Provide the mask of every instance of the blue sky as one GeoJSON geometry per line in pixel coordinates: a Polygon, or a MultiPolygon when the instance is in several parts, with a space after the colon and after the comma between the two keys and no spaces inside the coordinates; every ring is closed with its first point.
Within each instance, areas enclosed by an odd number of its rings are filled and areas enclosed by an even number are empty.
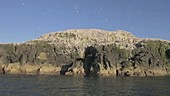
{"type": "Polygon", "coordinates": [[[170,0],[0,0],[0,43],[7,42],[22,42],[34,39],[45,33],[57,31],[61,31],[69,29],[88,29],[86,28],[94,29],[115,30],[119,30],[119,29],[128,31],[138,37],[145,38],[158,38],[163,39],[170,40],[170,0]]]}

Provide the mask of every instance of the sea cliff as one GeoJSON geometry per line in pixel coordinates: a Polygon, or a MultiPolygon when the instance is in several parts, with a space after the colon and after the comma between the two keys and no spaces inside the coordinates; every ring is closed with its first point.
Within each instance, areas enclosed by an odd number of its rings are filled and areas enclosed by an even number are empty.
{"type": "Polygon", "coordinates": [[[11,43],[7,44],[0,44],[0,73],[9,74],[40,74],[55,75],[59,74],[64,75],[71,75],[104,76],[159,76],[170,75],[170,41],[165,40],[153,39],[146,39],[138,38],[134,36],[129,32],[121,30],[115,31],[109,31],[94,29],[74,29],[72,30],[68,30],[61,32],[52,32],[41,36],[37,39],[18,44],[11,43]]]}

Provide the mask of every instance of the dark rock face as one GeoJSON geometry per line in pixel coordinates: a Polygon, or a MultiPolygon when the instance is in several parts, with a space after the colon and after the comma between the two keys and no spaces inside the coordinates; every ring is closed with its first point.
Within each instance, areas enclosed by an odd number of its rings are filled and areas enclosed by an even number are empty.
{"type": "Polygon", "coordinates": [[[60,73],[60,75],[65,75],[66,72],[72,71],[72,69],[69,70],[69,67],[70,69],[73,65],[73,61],[71,64],[66,65],[62,65],[60,73]]]}
{"type": "Polygon", "coordinates": [[[167,43],[159,41],[142,41],[144,42],[139,42],[139,44],[137,44],[137,48],[133,50],[129,50],[121,49],[113,45],[109,45],[101,46],[90,47],[86,48],[85,54],[85,58],[84,67],[86,75],[90,74],[90,72],[92,72],[91,68],[95,70],[96,69],[97,71],[92,74],[96,74],[102,70],[113,70],[117,76],[152,76],[169,74],[170,70],[170,63],[169,54],[170,52],[168,48],[170,47],[167,43]],[[146,45],[141,45],[144,43],[146,45]]]}
{"type": "Polygon", "coordinates": [[[18,45],[10,44],[1,44],[0,47],[0,63],[2,64],[17,63],[19,62],[21,64],[45,64],[45,63],[49,64],[58,65],[70,62],[72,59],[70,55],[72,54],[60,54],[61,50],[62,49],[57,46],[55,46],[51,44],[45,44],[47,43],[41,44],[37,43],[39,44],[22,44],[18,45]]]}
{"type": "MultiPolygon", "coordinates": [[[[121,65],[122,68],[128,65],[124,62],[126,62],[126,57],[127,59],[130,54],[131,53],[127,50],[117,48],[115,45],[108,45],[104,46],[100,46],[90,47],[86,48],[85,54],[85,58],[84,67],[86,75],[92,74],[97,75],[103,70],[112,70],[116,72],[116,70],[118,75],[120,73],[118,73],[119,71],[118,70],[121,65]],[[93,70],[90,70],[91,69],[93,70]]],[[[111,73],[114,75],[115,75],[115,74],[111,73]]]]}
{"type": "Polygon", "coordinates": [[[97,49],[93,47],[87,47],[85,51],[84,64],[83,65],[84,71],[86,75],[87,76],[88,76],[92,75],[97,76],[99,71],[100,71],[100,68],[98,64],[99,60],[97,49]]]}
{"type": "Polygon", "coordinates": [[[167,73],[169,73],[169,67],[170,63],[168,58],[166,58],[167,56],[167,51],[169,48],[170,47],[168,43],[167,42],[157,41],[145,41],[141,43],[145,43],[146,44],[142,47],[138,47],[137,49],[133,50],[133,55],[134,61],[133,59],[134,66],[138,66],[142,69],[143,69],[144,74],[147,76],[153,76],[159,74],[156,72],[161,71],[167,73]],[[159,71],[154,71],[157,70],[159,71]]]}
{"type": "MultiPolygon", "coordinates": [[[[9,65],[7,64],[19,63],[20,65],[29,64],[38,65],[49,64],[61,67],[60,75],[65,75],[65,73],[69,71],[73,71],[74,67],[78,65],[74,62],[80,61],[84,64],[80,66],[82,66],[83,67],[85,75],[90,76],[97,76],[103,74],[108,74],[118,76],[149,76],[166,75],[170,74],[170,47],[169,43],[158,40],[152,41],[154,40],[145,40],[147,41],[142,41],[137,43],[135,49],[131,50],[124,49],[119,47],[114,44],[100,45],[96,45],[85,48],[84,54],[83,58],[79,56],[78,52],[74,51],[69,54],[60,53],[66,48],[60,46],[56,46],[53,44],[49,44],[45,42],[38,43],[32,44],[25,44],[27,43],[17,45],[13,44],[0,44],[0,65],[2,64],[9,65]],[[64,64],[69,64],[67,65],[62,65],[64,64]]],[[[4,66],[0,66],[0,73],[5,73],[4,68],[4,66]]]]}
{"type": "Polygon", "coordinates": [[[166,53],[167,58],[170,59],[170,49],[167,49],[165,53],[166,53]]]}

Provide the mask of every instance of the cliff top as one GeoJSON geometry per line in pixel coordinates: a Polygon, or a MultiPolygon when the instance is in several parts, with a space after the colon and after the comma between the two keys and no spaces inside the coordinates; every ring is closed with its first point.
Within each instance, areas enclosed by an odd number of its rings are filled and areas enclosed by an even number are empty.
{"type": "Polygon", "coordinates": [[[84,38],[87,37],[95,39],[108,38],[112,37],[113,38],[115,37],[114,41],[115,40],[121,38],[137,38],[134,36],[129,32],[121,30],[114,31],[110,31],[95,29],[73,29],[69,30],[56,32],[53,32],[43,35],[37,39],[40,40],[47,40],[54,41],[59,38],[62,39],[60,38],[68,39],[66,38],[71,38],[73,37],[74,39],[74,35],[76,38],[76,36],[80,38],[84,38]],[[118,37],[120,38],[115,38],[118,37]]]}
{"type": "Polygon", "coordinates": [[[41,36],[37,39],[29,42],[30,43],[32,43],[40,41],[45,41],[51,44],[55,44],[56,45],[72,47],[73,46],[77,46],[84,47],[92,45],[104,45],[113,43],[118,46],[123,47],[130,48],[130,49],[134,47],[133,44],[138,41],[141,40],[134,36],[129,32],[121,30],[114,31],[110,31],[95,29],[72,29],[70,30],[63,31],[57,32],[53,32],[46,34],[45,34],[41,36]]]}
{"type": "MultiPolygon", "coordinates": [[[[72,47],[76,46],[77,47],[85,47],[93,45],[99,45],[114,44],[120,48],[131,49],[135,48],[134,44],[140,41],[145,40],[159,40],[157,39],[141,39],[136,37],[129,32],[121,30],[114,31],[110,31],[95,29],[73,29],[69,30],[56,32],[51,32],[47,34],[45,34],[34,40],[30,41],[29,41],[26,43],[32,44],[43,41],[44,42],[51,44],[54,44],[58,46],[72,47]]],[[[161,41],[163,41],[162,39],[161,41]]],[[[164,41],[166,41],[165,39],[164,41]]]]}

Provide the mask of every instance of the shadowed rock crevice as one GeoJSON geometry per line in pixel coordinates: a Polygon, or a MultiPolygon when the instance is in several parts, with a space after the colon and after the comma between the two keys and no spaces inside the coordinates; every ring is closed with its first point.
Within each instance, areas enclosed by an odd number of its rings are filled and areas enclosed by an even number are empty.
{"type": "Polygon", "coordinates": [[[91,46],[92,47],[87,47],[85,50],[84,64],[83,65],[84,71],[87,77],[88,76],[93,75],[93,76],[97,76],[99,71],[100,71],[100,66],[98,62],[100,61],[98,56],[98,52],[96,48],[91,46]]]}
{"type": "Polygon", "coordinates": [[[170,49],[167,49],[165,53],[166,53],[166,56],[169,60],[170,58],[170,49]]]}

